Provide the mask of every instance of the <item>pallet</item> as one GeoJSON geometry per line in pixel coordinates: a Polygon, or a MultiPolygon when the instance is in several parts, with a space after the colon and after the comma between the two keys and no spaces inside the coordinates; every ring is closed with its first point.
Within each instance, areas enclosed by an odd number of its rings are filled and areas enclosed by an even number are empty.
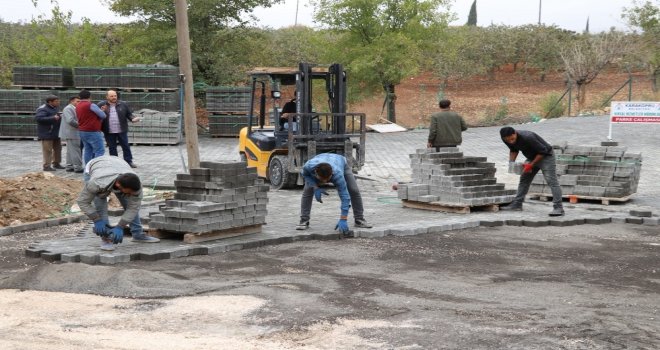
{"type": "Polygon", "coordinates": [[[430,203],[406,200],[402,200],[403,206],[409,208],[443,212],[464,214],[468,214],[474,211],[496,212],[499,211],[499,204],[494,204],[478,206],[466,206],[454,204],[441,203],[437,202],[430,202],[430,203]]]}
{"type": "Polygon", "coordinates": [[[248,226],[202,233],[186,233],[167,231],[149,228],[147,232],[150,236],[158,238],[175,238],[182,237],[183,242],[190,244],[233,237],[249,234],[259,233],[262,232],[262,224],[248,226]]]}
{"type": "Polygon", "coordinates": [[[143,93],[154,92],[173,92],[178,90],[178,87],[163,88],[147,87],[142,88],[138,87],[133,87],[127,88],[125,87],[120,90],[123,92],[139,92],[143,93]]]}
{"type": "MultiPolygon", "coordinates": [[[[610,205],[610,202],[620,203],[624,203],[630,200],[633,194],[627,196],[621,197],[603,197],[580,195],[562,195],[562,198],[565,199],[571,200],[571,197],[578,201],[600,201],[602,205],[610,205]]],[[[552,201],[552,195],[543,193],[529,193],[528,196],[532,199],[543,201],[552,201]]]]}

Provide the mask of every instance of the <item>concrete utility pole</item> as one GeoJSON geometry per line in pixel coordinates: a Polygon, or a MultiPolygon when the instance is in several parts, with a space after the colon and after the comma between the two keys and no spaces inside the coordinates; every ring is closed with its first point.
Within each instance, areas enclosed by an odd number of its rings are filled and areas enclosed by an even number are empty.
{"type": "Polygon", "coordinates": [[[542,4],[542,0],[539,0],[539,8],[538,23],[539,27],[541,24],[541,12],[542,4]]]}
{"type": "Polygon", "coordinates": [[[200,160],[198,143],[197,124],[195,110],[191,54],[186,0],[176,0],[175,3],[177,40],[180,72],[184,75],[184,126],[188,159],[188,169],[193,168],[198,168],[200,165],[200,160]]]}

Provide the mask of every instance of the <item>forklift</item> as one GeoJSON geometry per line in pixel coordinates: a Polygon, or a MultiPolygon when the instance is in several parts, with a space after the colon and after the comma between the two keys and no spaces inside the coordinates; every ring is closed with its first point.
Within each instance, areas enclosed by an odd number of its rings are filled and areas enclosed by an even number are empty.
{"type": "Polygon", "coordinates": [[[365,162],[366,117],[364,113],[346,113],[346,74],[341,64],[323,66],[306,63],[299,63],[299,68],[258,67],[247,73],[251,78],[251,97],[248,121],[248,125],[239,132],[239,154],[249,167],[256,167],[259,176],[268,180],[274,189],[287,189],[302,185],[304,181],[300,173],[305,162],[320,153],[332,153],[344,155],[355,173],[361,169],[365,162]],[[280,108],[283,89],[294,90],[295,94],[293,99],[280,108]],[[265,125],[267,113],[270,117],[270,126],[265,125]],[[314,101],[320,101],[318,111],[314,105],[314,101]],[[319,97],[314,94],[318,89],[319,97]]]}

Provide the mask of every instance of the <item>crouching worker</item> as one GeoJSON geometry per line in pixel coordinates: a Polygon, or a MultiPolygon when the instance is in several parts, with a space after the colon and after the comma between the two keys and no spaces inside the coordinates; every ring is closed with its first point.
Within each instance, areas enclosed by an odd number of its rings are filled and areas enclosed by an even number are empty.
{"type": "Polygon", "coordinates": [[[351,233],[347,223],[348,211],[352,203],[355,222],[355,227],[364,228],[373,228],[364,218],[364,210],[361,196],[354,176],[352,170],[344,156],[330,153],[324,153],[316,156],[305,163],[301,172],[305,182],[301,203],[301,213],[300,222],[295,229],[300,230],[306,230],[309,226],[311,208],[313,197],[320,203],[322,203],[322,195],[329,195],[321,186],[328,183],[334,184],[341,200],[341,212],[339,220],[335,228],[346,237],[350,237],[351,233]]]}
{"type": "Polygon", "coordinates": [[[85,182],[84,187],[79,196],[77,202],[80,208],[94,223],[94,232],[102,239],[101,250],[114,251],[114,245],[122,242],[124,227],[129,226],[133,242],[155,243],[161,240],[146,235],[143,231],[139,215],[142,198],[142,192],[140,179],[127,162],[115,156],[101,156],[91,160],[85,167],[84,178],[85,182]],[[110,226],[108,219],[108,205],[107,198],[113,192],[125,211],[115,227],[110,226]]]}

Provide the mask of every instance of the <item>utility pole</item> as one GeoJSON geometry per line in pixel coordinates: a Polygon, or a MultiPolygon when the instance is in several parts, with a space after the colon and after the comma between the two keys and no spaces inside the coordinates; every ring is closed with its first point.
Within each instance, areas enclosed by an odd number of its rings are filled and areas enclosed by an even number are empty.
{"type": "Polygon", "coordinates": [[[295,17],[294,26],[297,26],[298,13],[299,5],[299,0],[296,0],[296,8],[295,17]]]}
{"type": "Polygon", "coordinates": [[[541,12],[542,4],[542,0],[539,0],[539,8],[538,23],[539,27],[541,24],[541,12]]]}
{"type": "Polygon", "coordinates": [[[187,0],[175,0],[176,23],[176,27],[178,51],[180,72],[184,77],[184,113],[182,117],[184,118],[184,126],[188,159],[188,168],[198,168],[200,165],[200,160],[198,142],[197,125],[195,109],[191,55],[187,8],[187,0]]]}

